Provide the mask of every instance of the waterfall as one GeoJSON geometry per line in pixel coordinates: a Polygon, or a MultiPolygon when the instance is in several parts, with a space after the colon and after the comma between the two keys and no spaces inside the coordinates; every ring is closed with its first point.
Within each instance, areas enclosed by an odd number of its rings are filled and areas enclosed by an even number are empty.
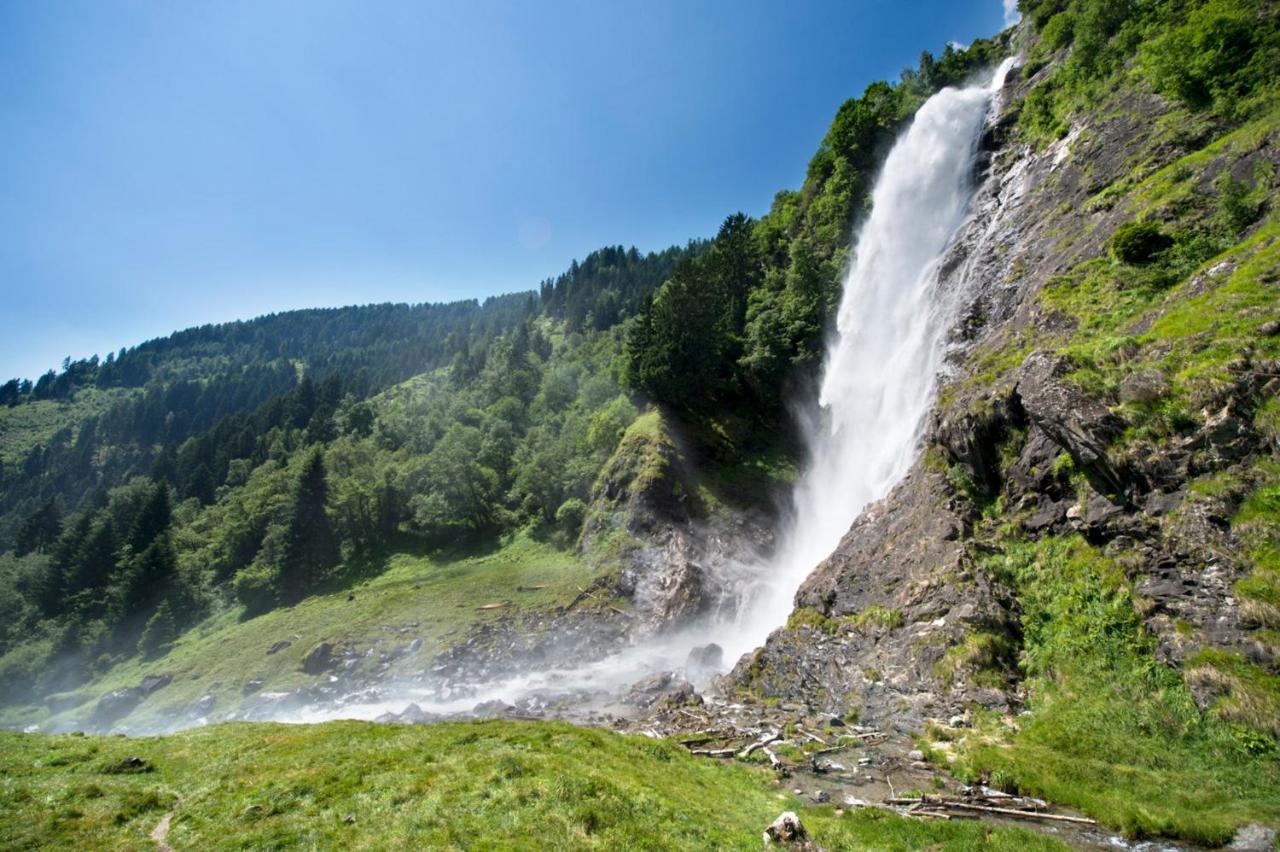
{"type": "Polygon", "coordinates": [[[856,237],[852,263],[845,277],[836,330],[828,346],[817,415],[806,427],[807,465],[791,496],[789,519],[773,558],[743,571],[748,577],[733,625],[720,640],[730,661],[759,645],[790,613],[796,591],[811,571],[835,549],[863,508],[884,496],[905,474],[915,459],[945,352],[945,340],[963,296],[962,287],[940,287],[939,262],[963,223],[974,189],[972,178],[978,142],[987,116],[1013,60],[1006,60],[985,83],[961,89],[947,88],[930,97],[891,149],[873,191],[871,212],[856,237]]]}
{"type": "Polygon", "coordinates": [[[980,132],[1012,61],[1008,59],[984,85],[942,90],[925,103],[890,152],[874,188],[872,211],[856,237],[852,263],[845,279],[836,330],[829,344],[816,417],[806,430],[808,466],[792,492],[790,518],[770,559],[739,559],[715,585],[735,590],[730,611],[671,634],[650,638],[618,654],[571,668],[552,667],[482,684],[454,699],[442,699],[429,687],[409,687],[384,698],[292,714],[293,721],[317,721],[328,718],[375,718],[382,712],[402,710],[409,699],[431,712],[464,712],[481,700],[511,701],[538,691],[588,688],[617,691],[656,671],[681,669],[691,647],[713,641],[722,646],[726,665],[758,646],[789,616],[798,586],[830,554],[865,507],[885,495],[903,477],[915,459],[958,306],[964,302],[965,274],[941,284],[938,265],[964,222],[975,188],[972,181],[980,132]]]}

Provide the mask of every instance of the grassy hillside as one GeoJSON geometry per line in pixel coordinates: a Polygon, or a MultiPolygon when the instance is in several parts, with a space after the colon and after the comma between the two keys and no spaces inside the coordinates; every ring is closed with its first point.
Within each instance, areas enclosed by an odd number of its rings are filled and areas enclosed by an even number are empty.
{"type": "Polygon", "coordinates": [[[171,813],[166,842],[175,849],[289,848],[658,849],[759,849],[762,829],[784,810],[798,810],[816,842],[829,849],[1046,850],[1064,847],[1031,832],[960,822],[938,824],[904,820],[874,808],[837,816],[831,807],[806,808],[758,771],[693,758],[675,744],[552,723],[488,722],[406,726],[345,722],[311,726],[226,724],[154,740],[0,734],[0,835],[12,849],[155,848],[148,835],[171,813]]]}
{"type": "Polygon", "coordinates": [[[365,670],[377,665],[381,653],[397,656],[385,677],[420,673],[434,654],[463,638],[467,628],[527,613],[548,611],[571,600],[599,574],[599,569],[571,554],[521,536],[494,549],[469,555],[429,557],[398,553],[381,562],[371,578],[341,591],[309,597],[299,604],[247,619],[240,608],[228,608],[184,633],[167,653],[153,659],[132,657],[74,691],[53,696],[60,712],[48,716],[44,705],[9,706],[0,717],[11,726],[39,722],[47,726],[83,724],[100,694],[139,685],[145,677],[169,675],[173,682],[144,701],[127,720],[133,730],[166,728],[176,716],[188,717],[191,706],[203,696],[213,695],[215,714],[227,713],[241,704],[245,682],[260,679],[262,692],[285,692],[315,684],[319,678],[302,671],[301,658],[321,641],[376,652],[359,663],[365,670]],[[268,650],[280,640],[291,643],[287,649],[269,655],[268,650]],[[416,639],[422,650],[406,656],[402,653],[416,639]]]}

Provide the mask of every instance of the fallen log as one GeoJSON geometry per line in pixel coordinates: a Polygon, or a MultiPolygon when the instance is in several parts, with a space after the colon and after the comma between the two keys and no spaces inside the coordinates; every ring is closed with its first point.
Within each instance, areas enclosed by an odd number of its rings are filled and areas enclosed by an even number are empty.
{"type": "Polygon", "coordinates": [[[1013,809],[956,802],[948,802],[940,807],[989,813],[1016,818],[1058,821],[1084,825],[1097,826],[1096,821],[1088,818],[1054,814],[1041,811],[1013,809]]]}
{"type": "Polygon", "coordinates": [[[780,738],[780,733],[776,732],[766,738],[754,742],[736,756],[740,759],[744,759],[748,757],[757,749],[776,741],[780,738]]]}
{"type": "Polygon", "coordinates": [[[694,749],[690,751],[691,754],[696,755],[715,757],[731,757],[736,753],[736,749],[731,748],[725,749],[694,749]]]}

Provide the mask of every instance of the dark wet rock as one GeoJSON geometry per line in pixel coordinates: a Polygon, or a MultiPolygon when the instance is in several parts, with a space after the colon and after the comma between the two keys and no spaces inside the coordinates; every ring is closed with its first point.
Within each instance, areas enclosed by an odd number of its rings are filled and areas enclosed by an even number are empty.
{"type": "Polygon", "coordinates": [[[722,647],[714,642],[709,644],[694,647],[688,655],[685,666],[686,675],[691,678],[700,679],[719,673],[724,667],[724,652],[722,647]]]}
{"type": "Polygon", "coordinates": [[[216,703],[216,699],[214,695],[210,694],[206,694],[196,701],[192,706],[192,710],[193,714],[199,717],[206,717],[212,713],[216,703]]]}
{"type": "Polygon", "coordinates": [[[93,722],[100,727],[107,728],[133,711],[145,697],[137,688],[127,688],[106,693],[98,701],[93,714],[93,722]]]}
{"type": "Polygon", "coordinates": [[[291,646],[292,642],[289,640],[279,640],[271,645],[267,651],[267,655],[273,655],[291,646]]]}
{"type": "Polygon", "coordinates": [[[332,643],[326,642],[320,642],[305,655],[302,661],[302,668],[307,674],[316,675],[323,673],[334,665],[333,651],[334,647],[332,643]]]}
{"type": "Polygon", "coordinates": [[[1071,505],[1067,500],[1059,501],[1045,500],[1023,524],[1024,529],[1030,532],[1040,533],[1049,531],[1065,522],[1071,505]]]}
{"type": "Polygon", "coordinates": [[[965,407],[935,419],[931,432],[934,441],[945,449],[949,461],[962,467],[981,494],[989,496],[996,494],[1001,486],[999,448],[1009,432],[1021,418],[1010,394],[998,392],[971,402],[965,407]]]}
{"type": "Polygon", "coordinates": [[[264,680],[260,679],[251,679],[244,684],[242,688],[242,694],[246,696],[252,695],[262,689],[264,685],[264,680]]]}
{"type": "Polygon", "coordinates": [[[158,676],[149,676],[144,678],[138,687],[139,691],[143,697],[148,697],[157,691],[169,685],[172,681],[171,675],[165,674],[158,676]]]}
{"type": "Polygon", "coordinates": [[[144,758],[136,756],[130,756],[103,767],[102,773],[115,775],[122,774],[144,774],[154,771],[154,766],[144,758]]]}

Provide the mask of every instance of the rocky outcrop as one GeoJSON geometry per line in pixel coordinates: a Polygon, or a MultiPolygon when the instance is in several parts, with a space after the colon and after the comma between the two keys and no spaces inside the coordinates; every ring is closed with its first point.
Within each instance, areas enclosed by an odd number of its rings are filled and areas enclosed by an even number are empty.
{"type": "Polygon", "coordinates": [[[764,550],[772,545],[771,519],[765,511],[712,512],[699,500],[695,468],[672,425],[655,410],[642,416],[628,431],[594,487],[581,545],[586,556],[609,543],[622,552],[621,566],[613,589],[630,603],[634,617],[629,631],[638,638],[685,625],[727,604],[733,590],[732,564],[748,549],[764,550]]]}
{"type": "Polygon", "coordinates": [[[973,704],[1006,711],[1011,698],[1002,691],[970,682],[967,666],[979,661],[985,669],[1010,670],[1014,662],[999,651],[1014,646],[1017,624],[1009,591],[975,564],[961,542],[969,523],[962,503],[938,500],[947,489],[943,474],[919,463],[887,498],[863,513],[832,556],[809,577],[796,596],[797,610],[788,627],[775,633],[756,654],[739,662],[727,681],[763,695],[807,705],[816,711],[837,715],[856,707],[864,720],[886,728],[915,729],[927,718],[947,718],[973,704]],[[987,646],[974,653],[994,658],[958,659],[953,652],[973,636],[982,636],[987,646]]]}

